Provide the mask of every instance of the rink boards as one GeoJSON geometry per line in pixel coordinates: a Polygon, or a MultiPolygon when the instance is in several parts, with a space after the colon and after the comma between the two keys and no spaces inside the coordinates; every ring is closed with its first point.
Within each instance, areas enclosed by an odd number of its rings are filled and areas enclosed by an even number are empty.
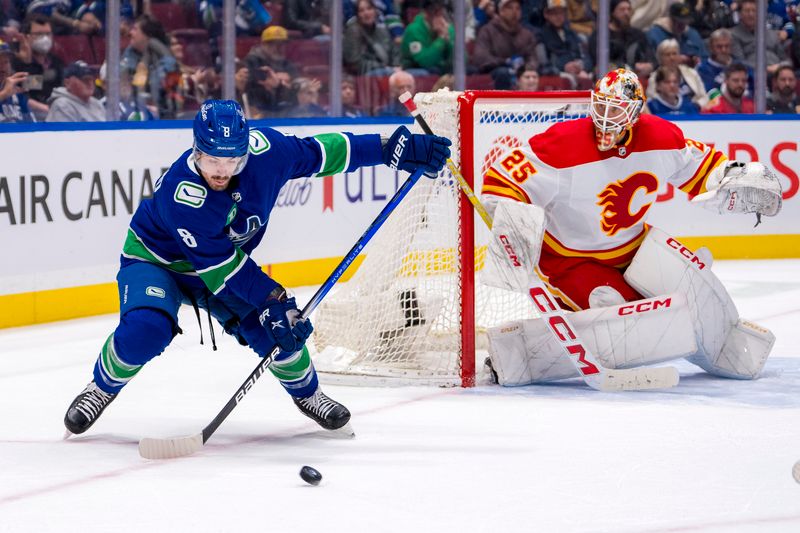
{"type": "MultiPolygon", "coordinates": [[[[192,143],[189,122],[182,122],[145,124],[119,129],[110,124],[67,127],[72,125],[43,125],[49,131],[36,131],[24,126],[0,133],[3,149],[0,186],[0,328],[112,312],[117,309],[115,278],[121,246],[130,217],[141,200],[149,195],[158,176],[192,143]]],[[[734,159],[763,161],[774,168],[784,187],[784,209],[778,217],[768,218],[754,229],[755,216],[721,216],[690,205],[683,194],[661,185],[648,221],[681,238],[690,247],[709,246],[717,258],[767,258],[800,257],[800,184],[799,121],[750,116],[747,120],[686,120],[678,122],[688,137],[720,148],[734,159]]],[[[405,178],[383,166],[344,175],[292,181],[282,190],[263,243],[253,256],[268,272],[287,286],[320,284],[405,178]]],[[[303,136],[330,131],[351,131],[355,133],[390,133],[399,123],[372,119],[353,121],[322,119],[311,122],[282,121],[269,123],[281,130],[303,136]]]]}

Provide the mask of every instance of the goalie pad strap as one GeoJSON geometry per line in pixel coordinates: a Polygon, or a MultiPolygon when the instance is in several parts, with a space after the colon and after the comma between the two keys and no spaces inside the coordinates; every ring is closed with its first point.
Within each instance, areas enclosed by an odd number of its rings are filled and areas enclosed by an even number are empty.
{"type": "MultiPolygon", "coordinates": [[[[570,319],[588,348],[596,355],[602,365],[611,369],[635,367],[683,357],[696,352],[697,347],[689,309],[682,293],[631,302],[611,307],[585,310],[570,315],[570,319]]],[[[490,360],[502,386],[515,386],[579,376],[578,372],[563,352],[542,319],[529,319],[508,323],[488,330],[490,360]]]]}

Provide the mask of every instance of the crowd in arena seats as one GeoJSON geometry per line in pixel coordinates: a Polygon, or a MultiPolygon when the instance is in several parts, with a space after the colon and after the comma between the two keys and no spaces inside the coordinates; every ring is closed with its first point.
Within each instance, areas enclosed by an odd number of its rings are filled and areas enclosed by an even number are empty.
{"type": "MultiPolygon", "coordinates": [[[[235,95],[251,118],[327,116],[331,91],[340,89],[344,117],[407,115],[395,98],[401,93],[453,86],[454,31],[453,18],[454,2],[466,2],[466,88],[537,91],[589,89],[596,78],[598,0],[343,0],[343,79],[341,87],[330,87],[331,2],[339,0],[236,0],[235,95]]],[[[649,112],[658,114],[753,113],[756,0],[611,0],[609,22],[610,67],[625,66],[635,71],[647,89],[649,112]]],[[[105,3],[101,0],[0,0],[0,122],[104,120],[107,65],[105,61],[105,3]]],[[[222,95],[222,0],[120,0],[121,42],[119,120],[191,118],[203,100],[222,95]]],[[[800,32],[796,32],[798,0],[767,0],[768,113],[798,113],[797,75],[800,70],[800,32]]]]}

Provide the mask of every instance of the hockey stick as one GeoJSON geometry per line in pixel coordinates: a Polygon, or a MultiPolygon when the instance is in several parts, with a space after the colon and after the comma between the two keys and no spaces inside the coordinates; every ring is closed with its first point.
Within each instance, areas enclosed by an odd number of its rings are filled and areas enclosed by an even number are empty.
{"type": "MultiPolygon", "coordinates": [[[[670,388],[678,384],[679,376],[677,369],[670,367],[624,369],[610,369],[603,366],[579,336],[576,330],[551,294],[534,273],[530,278],[528,292],[535,306],[541,314],[550,332],[558,342],[585,382],[592,388],[602,391],[640,390],[670,388]]],[[[447,164],[463,192],[491,231],[493,220],[452,160],[448,157],[447,164]]],[[[434,133],[417,108],[409,92],[405,92],[398,98],[416,120],[424,132],[430,135],[434,133]]]]}
{"type": "MultiPolygon", "coordinates": [[[[213,420],[198,434],[173,438],[142,438],[139,443],[139,454],[146,459],[166,459],[187,456],[199,451],[217,429],[249,391],[255,383],[267,370],[273,359],[281,351],[277,345],[263,358],[213,420]]],[[[303,319],[308,318],[387,219],[423,174],[421,167],[409,176],[322,285],[302,310],[301,315],[303,319]]]]}

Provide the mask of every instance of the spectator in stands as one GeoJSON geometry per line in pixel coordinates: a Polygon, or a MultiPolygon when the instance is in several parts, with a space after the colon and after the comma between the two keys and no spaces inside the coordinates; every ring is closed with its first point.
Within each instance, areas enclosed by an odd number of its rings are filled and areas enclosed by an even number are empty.
{"type": "Polygon", "coordinates": [[[46,122],[94,122],[106,120],[106,110],[99,100],[93,96],[95,88],[95,80],[98,72],[83,61],[77,61],[67,66],[64,71],[64,86],[54,89],[49,101],[50,109],[46,118],[46,122]]]}
{"type": "Polygon", "coordinates": [[[404,34],[401,49],[401,63],[404,69],[414,69],[415,74],[444,74],[452,71],[453,44],[455,40],[454,26],[448,21],[445,11],[445,0],[424,0],[424,8],[407,27],[404,34]]]}
{"type": "Polygon", "coordinates": [[[666,15],[668,6],[673,0],[631,0],[631,8],[632,12],[631,16],[630,25],[635,28],[645,31],[649,30],[656,20],[666,15]]]}
{"type": "Polygon", "coordinates": [[[319,93],[321,86],[321,82],[316,79],[311,79],[304,77],[299,77],[292,81],[292,89],[295,103],[286,111],[286,117],[291,118],[299,118],[322,117],[327,116],[327,112],[319,105],[319,93]]]}
{"type": "MultiPolygon", "coordinates": [[[[652,96],[648,95],[647,105],[651,113],[657,115],[695,114],[699,112],[699,106],[681,95],[681,91],[680,84],[681,74],[676,66],[660,66],[653,74],[651,83],[656,87],[652,96]]],[[[648,92],[650,87],[648,84],[648,92]]]]}
{"type": "MultiPolygon", "coordinates": [[[[235,22],[237,34],[252,35],[259,35],[273,19],[260,0],[237,0],[235,10],[235,22]]],[[[222,20],[223,0],[199,0],[197,4],[198,14],[200,19],[212,38],[222,35],[222,20]]]]}
{"type": "Polygon", "coordinates": [[[795,114],[800,113],[800,103],[796,92],[797,84],[796,74],[790,66],[784,65],[779,67],[774,76],[772,84],[772,92],[768,95],[767,102],[767,113],[774,114],[795,114]]]}
{"type": "MultiPolygon", "coordinates": [[[[757,9],[756,0],[739,0],[739,17],[740,21],[732,30],[733,43],[732,52],[733,57],[751,68],[755,68],[756,43],[755,34],[757,9]]],[[[777,31],[766,28],[765,33],[766,61],[768,74],[774,74],[781,65],[788,64],[788,60],[785,48],[778,35],[777,31]]]]}
{"type": "Polygon", "coordinates": [[[343,62],[345,70],[352,75],[361,75],[365,74],[386,76],[391,74],[400,63],[400,50],[391,35],[387,27],[378,21],[378,14],[372,0],[357,0],[357,15],[349,20],[346,25],[343,38],[343,62]]]}
{"type": "Polygon", "coordinates": [[[398,97],[405,92],[409,92],[413,95],[415,91],[415,81],[413,76],[409,73],[402,70],[398,70],[391,75],[388,80],[389,90],[389,99],[386,105],[377,110],[376,116],[399,116],[408,117],[408,112],[404,105],[398,101],[398,97]]]}
{"type": "MultiPolygon", "coordinates": [[[[679,75],[678,79],[679,91],[683,100],[691,101],[700,108],[708,104],[708,96],[703,82],[697,71],[682,62],[679,44],[675,39],[666,39],[659,44],[656,52],[659,66],[675,67],[679,75]]],[[[647,89],[647,97],[651,98],[656,95],[657,85],[654,72],[650,77],[647,89]]]]}
{"type": "Polygon", "coordinates": [[[748,84],[748,70],[746,66],[740,63],[734,63],[726,67],[723,87],[720,95],[710,101],[707,107],[702,109],[702,113],[722,114],[737,113],[754,113],[754,105],[753,100],[745,96],[745,92],[748,84]]]}
{"type": "Polygon", "coordinates": [[[342,81],[341,97],[342,107],[342,117],[355,118],[364,116],[365,114],[362,108],[356,104],[357,96],[357,91],[355,79],[351,76],[345,76],[342,81]]]}
{"type": "Polygon", "coordinates": [[[84,21],[72,15],[72,4],[71,0],[54,0],[26,1],[24,0],[19,3],[25,6],[25,10],[26,16],[36,14],[40,14],[49,18],[56,33],[60,35],[78,33],[89,35],[98,33],[101,29],[102,25],[97,21],[88,20],[84,21]]]}
{"type": "Polygon", "coordinates": [[[567,0],[567,14],[569,22],[569,27],[578,34],[583,48],[587,48],[588,44],[588,40],[595,28],[598,6],[598,0],[567,0]]]}
{"type": "Polygon", "coordinates": [[[147,99],[149,105],[153,106],[158,110],[159,118],[175,118],[175,110],[169,106],[167,80],[169,74],[180,71],[176,60],[172,55],[169,49],[169,40],[161,23],[147,15],[140,15],[132,26],[129,34],[130,38],[129,46],[124,50],[121,59],[120,69],[126,71],[132,78],[133,85],[141,95],[147,99]]]}
{"type": "Polygon", "coordinates": [[[40,14],[34,14],[26,17],[22,25],[19,37],[19,49],[12,61],[14,72],[27,72],[29,77],[33,81],[28,92],[30,110],[36,115],[37,120],[43,120],[49,109],[46,103],[54,88],[62,85],[64,63],[60,58],[52,53],[53,39],[52,27],[47,16],[40,14]]]}
{"type": "Polygon", "coordinates": [[[696,68],[696,69],[702,80],[707,91],[720,88],[724,79],[724,69],[733,62],[732,52],[732,36],[730,30],[722,28],[712,32],[709,38],[710,57],[702,61],[696,68]]]}
{"type": "Polygon", "coordinates": [[[288,36],[287,30],[280,26],[270,26],[262,32],[260,44],[253,47],[244,59],[244,63],[249,72],[249,79],[245,93],[254,119],[269,116],[277,116],[291,100],[291,80],[297,76],[297,67],[287,59],[285,54],[288,36]]]}
{"type": "Polygon", "coordinates": [[[536,53],[537,39],[531,30],[522,24],[522,12],[520,0],[500,0],[498,4],[498,15],[489,23],[480,29],[476,40],[473,58],[473,63],[480,73],[491,73],[496,89],[511,89],[513,85],[513,80],[516,70],[521,66],[527,63],[538,63],[536,53]]]}
{"type": "Polygon", "coordinates": [[[734,22],[733,13],[728,3],[718,0],[686,0],[686,4],[692,9],[690,26],[697,30],[700,35],[704,40],[708,40],[713,32],[721,28],[729,28],[734,26],[734,22]]]}
{"type": "Polygon", "coordinates": [[[473,14],[476,21],[476,31],[496,17],[497,13],[496,6],[494,0],[473,0],[473,14]]]}
{"type": "Polygon", "coordinates": [[[538,90],[540,77],[538,73],[536,64],[530,63],[524,65],[519,68],[516,74],[516,90],[523,91],[534,92],[538,90]]]}
{"type": "Polygon", "coordinates": [[[706,47],[699,33],[689,25],[692,19],[692,10],[687,4],[681,2],[670,5],[669,16],[657,20],[650,29],[647,34],[653,48],[657,48],[660,43],[667,39],[674,39],[678,42],[680,47],[681,63],[693,68],[703,59],[709,56],[706,47]]]}
{"type": "MultiPolygon", "coordinates": [[[[82,31],[82,33],[104,33],[106,16],[106,4],[105,0],[72,0],[73,10],[71,14],[72,17],[88,28],[92,28],[91,32],[82,31]]],[[[120,0],[119,4],[121,21],[133,22],[134,18],[134,9],[129,0],[120,0]]]]}
{"type": "Polygon", "coordinates": [[[795,20],[798,14],[797,11],[799,2],[796,0],[766,0],[767,8],[766,19],[767,27],[777,31],[780,39],[783,42],[792,37],[795,31],[795,20]]]}
{"type": "Polygon", "coordinates": [[[790,58],[793,65],[796,70],[800,70],[800,31],[796,31],[793,35],[790,44],[790,58]]]}
{"type": "MultiPolygon", "coordinates": [[[[150,109],[142,96],[141,97],[135,87],[132,86],[131,77],[127,72],[121,70],[119,78],[119,115],[114,119],[122,121],[147,121],[156,119],[156,108],[150,109]]],[[[107,66],[104,62],[100,68],[99,73],[100,87],[104,92],[107,79],[107,66]]],[[[99,101],[105,110],[107,107],[107,98],[104,95],[99,101]]]]}
{"type": "Polygon", "coordinates": [[[302,32],[304,38],[330,38],[331,29],[329,25],[330,13],[330,0],[285,0],[285,9],[283,13],[283,22],[286,28],[292,30],[297,30],[302,32]]]}
{"type": "Polygon", "coordinates": [[[28,106],[28,98],[24,86],[27,76],[25,72],[14,72],[12,66],[12,51],[8,44],[0,39],[0,123],[17,122],[35,122],[35,118],[28,106]]]}
{"type": "MultiPolygon", "coordinates": [[[[630,26],[631,12],[631,3],[627,0],[611,0],[610,5],[611,10],[609,26],[609,68],[625,67],[635,72],[641,78],[647,78],[654,69],[655,57],[653,50],[645,34],[640,30],[630,26]]],[[[597,30],[590,36],[589,49],[589,55],[597,58],[597,30]]]]}
{"type": "MultiPolygon", "coordinates": [[[[373,0],[372,2],[375,9],[378,23],[382,23],[388,30],[393,40],[398,47],[401,42],[404,29],[404,24],[400,17],[392,0],[373,0]]],[[[344,0],[344,9],[343,18],[346,24],[354,17],[358,15],[358,9],[359,0],[344,0]]]]}
{"type": "Polygon", "coordinates": [[[579,82],[591,82],[592,77],[591,73],[593,66],[592,61],[587,54],[582,52],[579,39],[576,33],[566,26],[567,14],[567,0],[548,0],[547,7],[544,11],[545,24],[538,34],[537,55],[541,74],[566,77],[570,80],[572,88],[576,88],[579,82]]]}

